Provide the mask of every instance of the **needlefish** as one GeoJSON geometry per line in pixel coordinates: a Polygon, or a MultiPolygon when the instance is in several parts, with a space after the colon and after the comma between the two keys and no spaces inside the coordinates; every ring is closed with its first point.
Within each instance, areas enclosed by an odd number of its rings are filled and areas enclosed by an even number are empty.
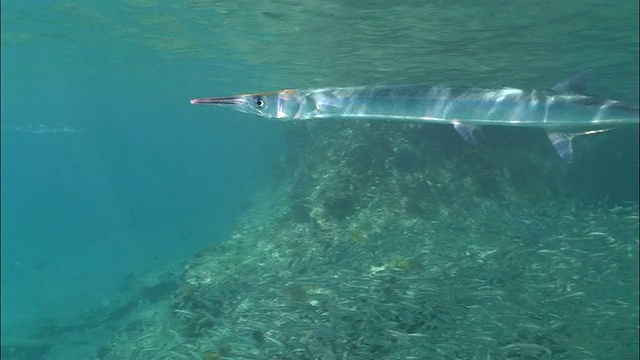
{"type": "Polygon", "coordinates": [[[295,89],[220,97],[196,98],[191,100],[191,104],[217,105],[230,107],[238,111],[280,120],[346,119],[362,119],[396,121],[411,121],[452,125],[467,143],[474,145],[477,141],[473,131],[484,125],[492,126],[529,127],[544,129],[550,141],[562,159],[570,163],[573,159],[572,139],[577,136],[603,132],[616,127],[639,124],[639,107],[614,100],[597,98],[584,94],[585,84],[592,71],[585,71],[557,84],[549,89],[539,90],[526,90],[506,87],[494,89],[412,85],[337,87],[313,89],[295,89]]]}

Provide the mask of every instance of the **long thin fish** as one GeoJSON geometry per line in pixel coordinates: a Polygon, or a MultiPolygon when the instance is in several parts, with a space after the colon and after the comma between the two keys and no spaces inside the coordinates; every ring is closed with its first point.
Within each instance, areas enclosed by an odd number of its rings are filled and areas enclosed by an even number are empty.
{"type": "Polygon", "coordinates": [[[227,106],[239,111],[264,117],[283,120],[338,119],[373,119],[451,124],[467,143],[476,144],[474,130],[480,125],[543,128],[561,158],[568,162],[573,161],[572,139],[576,136],[601,132],[619,126],[640,124],[638,108],[615,100],[600,99],[581,94],[591,71],[585,71],[546,90],[525,90],[513,88],[492,89],[413,85],[393,86],[336,87],[332,88],[287,90],[222,97],[201,98],[191,99],[192,104],[220,105],[227,106]]]}

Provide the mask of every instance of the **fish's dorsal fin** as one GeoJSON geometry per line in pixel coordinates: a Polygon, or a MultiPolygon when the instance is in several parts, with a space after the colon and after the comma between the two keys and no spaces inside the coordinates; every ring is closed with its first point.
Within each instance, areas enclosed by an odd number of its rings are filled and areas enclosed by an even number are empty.
{"type": "Polygon", "coordinates": [[[585,70],[563,81],[558,83],[551,88],[552,90],[563,93],[584,93],[586,89],[586,84],[590,79],[592,75],[592,70],[585,70]]]}

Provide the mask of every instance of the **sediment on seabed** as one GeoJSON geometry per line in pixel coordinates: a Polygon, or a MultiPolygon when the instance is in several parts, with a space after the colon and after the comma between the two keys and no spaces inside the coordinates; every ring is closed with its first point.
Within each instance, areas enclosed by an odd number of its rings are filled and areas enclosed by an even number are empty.
{"type": "Polygon", "coordinates": [[[184,267],[173,288],[155,302],[132,309],[114,337],[97,351],[96,359],[564,359],[637,358],[638,344],[638,203],[597,204],[566,182],[568,167],[559,160],[542,134],[527,133],[534,140],[511,140],[502,133],[488,133],[494,144],[472,148],[462,145],[450,129],[429,126],[356,123],[348,125],[322,123],[317,125],[293,124],[288,135],[289,151],[274,174],[274,181],[257,196],[252,207],[241,217],[230,240],[199,253],[184,267]]]}

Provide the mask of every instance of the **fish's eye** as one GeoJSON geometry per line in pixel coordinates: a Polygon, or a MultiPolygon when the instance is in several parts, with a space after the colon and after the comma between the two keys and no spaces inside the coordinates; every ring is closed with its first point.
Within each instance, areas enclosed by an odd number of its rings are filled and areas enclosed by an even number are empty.
{"type": "Polygon", "coordinates": [[[263,98],[261,97],[256,97],[255,100],[255,105],[259,108],[264,108],[264,107],[266,104],[263,98]]]}

